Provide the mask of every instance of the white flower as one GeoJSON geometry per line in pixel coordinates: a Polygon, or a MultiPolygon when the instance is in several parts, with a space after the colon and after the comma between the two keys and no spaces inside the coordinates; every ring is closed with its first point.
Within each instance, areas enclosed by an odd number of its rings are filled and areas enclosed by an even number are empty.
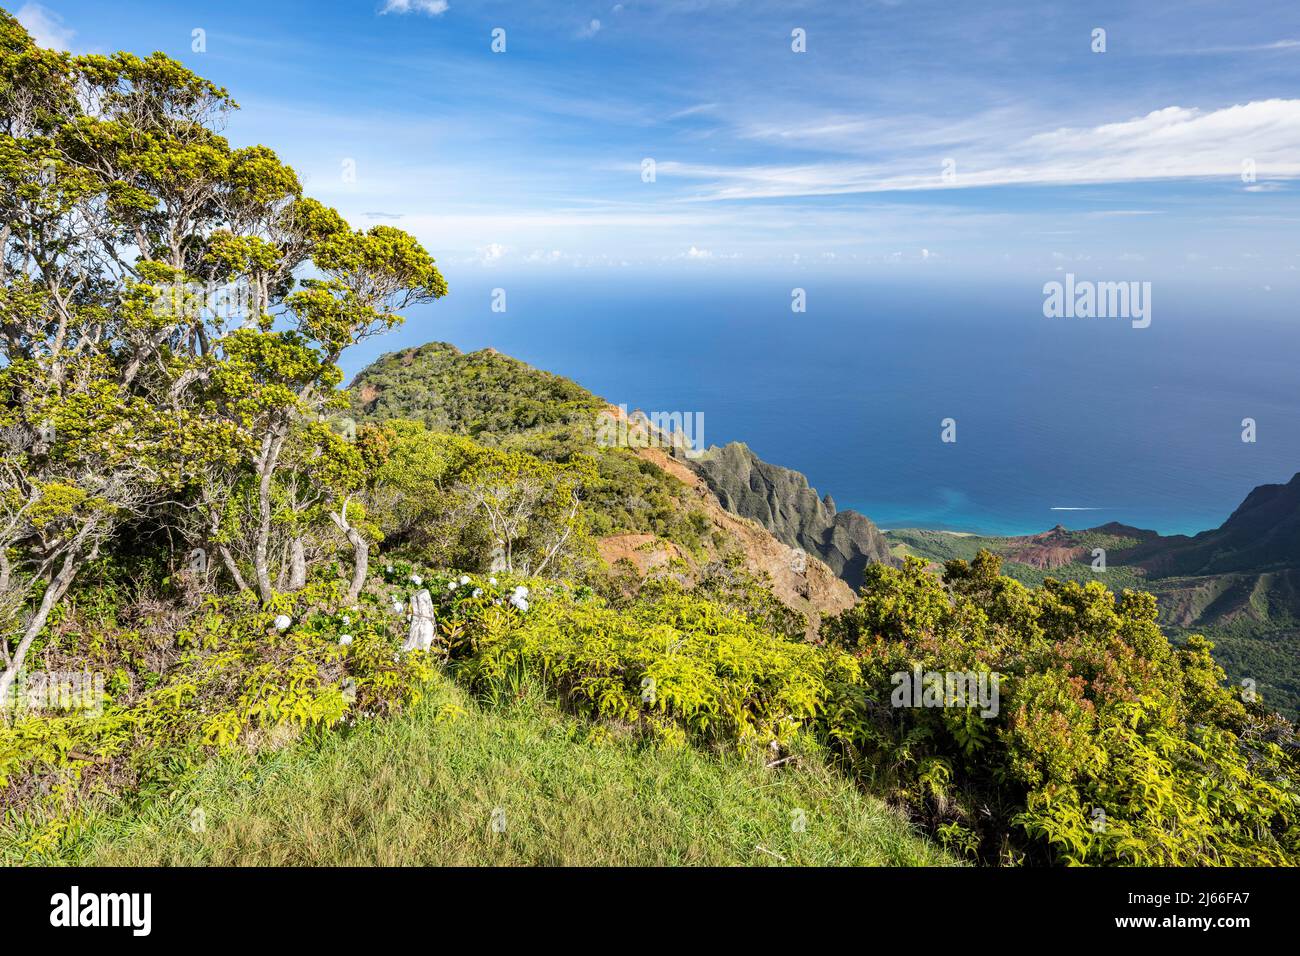
{"type": "Polygon", "coordinates": [[[482,590],[476,587],[472,593],[472,598],[478,599],[482,594],[482,590]]]}
{"type": "Polygon", "coordinates": [[[348,615],[344,615],[341,619],[342,624],[346,626],[346,625],[350,624],[350,618],[348,615]]]}
{"type": "Polygon", "coordinates": [[[525,596],[521,595],[516,591],[509,599],[510,604],[522,612],[526,612],[529,608],[529,604],[525,596]]]}
{"type": "Polygon", "coordinates": [[[527,598],[530,592],[526,586],[520,585],[515,587],[512,593],[515,598],[527,598]]]}
{"type": "Polygon", "coordinates": [[[274,621],[274,625],[277,630],[282,632],[288,629],[292,622],[291,618],[287,615],[281,614],[276,617],[274,621]]]}
{"type": "Polygon", "coordinates": [[[412,574],[409,579],[412,583],[418,586],[422,585],[423,581],[422,577],[417,574],[412,574]]]}
{"type": "Polygon", "coordinates": [[[386,572],[391,574],[394,570],[393,566],[390,564],[385,567],[386,572]]]}
{"type": "Polygon", "coordinates": [[[394,600],[392,606],[395,613],[401,613],[404,607],[403,602],[399,600],[394,600]]]}
{"type": "Polygon", "coordinates": [[[456,586],[455,582],[448,582],[447,587],[447,591],[454,591],[456,586]]]}
{"type": "Polygon", "coordinates": [[[466,575],[462,575],[458,580],[460,585],[464,586],[469,584],[471,579],[466,575]]]}
{"type": "Polygon", "coordinates": [[[339,645],[344,646],[350,645],[353,641],[353,636],[349,634],[342,634],[339,639],[339,645]]]}
{"type": "Polygon", "coordinates": [[[490,579],[489,577],[489,584],[494,586],[498,583],[496,578],[495,577],[491,577],[490,579]]]}

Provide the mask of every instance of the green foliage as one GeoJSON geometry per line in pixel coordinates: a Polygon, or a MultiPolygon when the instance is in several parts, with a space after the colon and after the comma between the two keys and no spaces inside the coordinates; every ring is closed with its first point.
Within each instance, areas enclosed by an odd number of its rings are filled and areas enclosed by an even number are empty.
{"type": "Polygon", "coordinates": [[[656,600],[664,596],[693,595],[727,610],[738,612],[764,631],[794,641],[802,641],[807,634],[808,622],[806,616],[784,603],[772,592],[770,578],[753,574],[745,567],[742,555],[733,551],[714,561],[710,561],[697,570],[693,586],[688,588],[683,582],[685,575],[679,561],[643,575],[634,568],[616,568],[615,574],[593,576],[593,586],[614,609],[621,609],[640,602],[656,600]]]}
{"type": "Polygon", "coordinates": [[[434,430],[469,436],[492,446],[521,433],[540,439],[548,432],[590,431],[595,416],[606,404],[568,379],[531,368],[517,360],[488,349],[464,355],[446,343],[432,343],[383,356],[360,374],[350,385],[354,416],[380,422],[396,418],[418,420],[434,430]]]}
{"type": "Polygon", "coordinates": [[[900,793],[919,815],[949,834],[978,832],[983,858],[1017,859],[1023,854],[1050,862],[1157,865],[1294,864],[1300,857],[1295,742],[1288,724],[1226,691],[1207,642],[1193,637],[1182,651],[1171,647],[1157,626],[1154,597],[1127,591],[1118,598],[1099,584],[1049,581],[1033,591],[998,573],[998,559],[984,551],[972,562],[950,561],[941,580],[927,573],[922,562],[910,560],[902,570],[871,565],[859,604],[825,625],[830,644],[855,655],[862,680],[841,685],[825,726],[854,768],[900,793]],[[896,677],[916,668],[929,672],[979,672],[1000,674],[998,713],[985,719],[971,706],[891,707],[896,677]]]}
{"type": "Polygon", "coordinates": [[[408,553],[439,566],[486,569],[495,563],[506,572],[559,574],[583,561],[588,538],[582,499],[595,477],[592,459],[579,455],[564,463],[545,461],[522,452],[485,446],[467,437],[429,431],[420,423],[394,420],[361,434],[370,441],[382,442],[386,456],[373,475],[375,518],[395,553],[408,553]]]}
{"type": "Polygon", "coordinates": [[[173,793],[124,812],[98,814],[80,823],[40,862],[85,866],[374,866],[674,866],[950,865],[954,861],[894,812],[824,765],[815,749],[800,749],[797,759],[770,770],[762,759],[661,747],[563,713],[529,686],[502,707],[484,707],[446,678],[434,678],[423,701],[396,717],[254,757],[238,753],[216,757],[173,793]],[[191,814],[203,810],[205,827],[195,833],[191,814]],[[505,833],[492,828],[494,813],[504,817],[505,833]],[[791,826],[800,814],[808,821],[804,831],[791,826]]]}
{"type": "MultiPolygon", "coordinates": [[[[1003,557],[1003,573],[1029,586],[1043,585],[1047,579],[1100,582],[1112,590],[1139,589],[1155,594],[1160,602],[1162,628],[1176,644],[1198,632],[1214,640],[1215,656],[1234,684],[1249,680],[1272,708],[1292,720],[1300,719],[1300,659],[1292,651],[1300,635],[1300,572],[1290,568],[1184,576],[1170,573],[1167,566],[1157,573],[1139,565],[1126,563],[1132,553],[1141,555],[1145,564],[1163,552],[1124,529],[1052,532],[1056,543],[1085,550],[1084,556],[1052,568],[1039,568],[1007,557],[1025,546],[1025,539],[974,536],[916,529],[899,529],[886,532],[897,556],[913,555],[941,563],[956,558],[970,560],[983,548],[1003,557]],[[1107,568],[1102,574],[1092,568],[1090,556],[1094,547],[1107,550],[1107,568]]],[[[1223,541],[1217,532],[1219,559],[1236,561],[1242,540],[1235,536],[1223,541]]],[[[1176,556],[1177,539],[1165,539],[1176,556]]],[[[1245,543],[1253,542],[1259,535],[1246,534],[1245,543]]]]}
{"type": "Polygon", "coordinates": [[[505,592],[488,587],[473,602],[456,604],[455,617],[464,622],[466,638],[453,655],[456,671],[477,689],[501,693],[529,677],[541,680],[578,712],[618,724],[634,724],[670,743],[692,740],[729,747],[787,739],[820,713],[828,675],[854,670],[851,659],[766,633],[742,614],[685,593],[664,593],[613,609],[603,600],[554,586],[529,593],[525,611],[512,604],[505,592]]]}
{"type": "Polygon", "coordinates": [[[682,483],[628,449],[598,447],[593,438],[594,422],[607,403],[567,379],[539,370],[489,349],[464,355],[445,343],[430,344],[385,355],[368,367],[349,385],[354,418],[381,424],[405,419],[424,423],[431,431],[469,437],[481,445],[530,454],[542,460],[567,463],[581,458],[591,462],[597,474],[584,485],[582,510],[588,530],[597,537],[623,533],[653,533],[694,553],[701,546],[701,529],[693,518],[682,483]]]}
{"type": "Polygon", "coordinates": [[[318,583],[264,611],[243,597],[211,598],[184,619],[169,617],[157,627],[130,628],[103,614],[93,601],[74,601],[41,654],[51,669],[109,671],[102,710],[18,713],[12,722],[0,722],[0,806],[27,833],[18,853],[38,855],[50,851],[103,796],[157,793],[172,787],[214,754],[275,748],[299,735],[391,713],[417,700],[431,672],[423,654],[399,655],[390,611],[370,595],[353,607],[343,605],[337,585],[318,583]],[[282,633],[273,622],[282,613],[293,621],[282,633]]]}
{"type": "Polygon", "coordinates": [[[300,424],[344,405],[338,361],[347,347],[402,322],[401,309],[443,297],[448,289],[433,260],[412,236],[387,226],[352,231],[337,213],[304,195],[297,175],[263,145],[234,150],[219,132],[236,105],[228,93],[160,53],[74,56],[38,48],[13,17],[0,12],[0,275],[0,326],[0,554],[5,558],[0,607],[31,610],[0,678],[0,692],[9,686],[51,609],[121,523],[139,518],[189,537],[192,546],[221,546],[225,572],[243,591],[240,557],[266,607],[289,569],[291,587],[300,586],[303,566],[329,548],[307,549],[308,525],[336,526],[354,550],[354,594],[364,578],[367,548],[360,504],[347,498],[366,484],[327,442],[299,456],[295,474],[280,474],[281,453],[300,424]],[[219,283],[246,293],[233,309],[205,294],[219,283]],[[294,490],[316,480],[331,492],[331,500],[301,501],[294,490]]]}
{"type": "Polygon", "coordinates": [[[651,462],[626,449],[616,448],[591,449],[597,476],[588,486],[584,501],[590,528],[597,537],[625,533],[650,533],[678,545],[686,551],[697,555],[701,552],[709,526],[708,519],[694,507],[684,485],[651,462]]]}

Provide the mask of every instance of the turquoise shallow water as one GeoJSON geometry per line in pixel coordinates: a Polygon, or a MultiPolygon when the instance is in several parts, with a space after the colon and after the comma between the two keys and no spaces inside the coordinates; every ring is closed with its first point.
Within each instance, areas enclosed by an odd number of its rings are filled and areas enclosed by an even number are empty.
{"type": "Polygon", "coordinates": [[[412,311],[407,327],[366,344],[349,357],[349,374],[380,353],[440,338],[467,350],[489,346],[574,379],[611,401],[650,411],[703,412],[706,443],[744,440],[763,458],[804,472],[819,491],[870,516],[883,527],[927,526],[1007,535],[1119,521],[1168,533],[1191,533],[1219,525],[1256,484],[1288,481],[1300,465],[1300,299],[1279,294],[1225,292],[1158,282],[1151,327],[1134,330],[1126,320],[1044,319],[1040,281],[993,286],[794,280],[657,281],[651,276],[615,281],[576,274],[520,281],[449,275],[454,294],[437,305],[412,311]],[[808,312],[790,312],[790,287],[802,281],[808,289],[808,312]],[[490,289],[503,282],[509,294],[506,314],[490,312],[490,289]],[[1243,417],[1257,422],[1257,442],[1241,442],[1243,417]],[[939,440],[944,418],[956,419],[956,443],[939,440]]]}

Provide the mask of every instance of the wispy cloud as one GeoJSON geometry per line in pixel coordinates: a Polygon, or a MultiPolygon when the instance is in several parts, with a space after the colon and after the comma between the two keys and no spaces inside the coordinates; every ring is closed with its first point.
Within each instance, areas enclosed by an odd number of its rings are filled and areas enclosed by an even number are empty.
{"type": "Polygon", "coordinates": [[[666,161],[659,164],[659,175],[703,181],[703,190],[694,199],[727,200],[1015,185],[1115,183],[1241,175],[1244,161],[1252,161],[1259,177],[1288,178],[1300,176],[1300,100],[1272,99],[1208,111],[1174,106],[1117,122],[1082,128],[1064,127],[1039,133],[1001,147],[992,136],[946,155],[934,149],[877,162],[827,161],[787,165],[716,165],[666,161]]]}
{"type": "Polygon", "coordinates": [[[450,5],[448,0],[386,0],[385,5],[379,13],[384,14],[394,13],[398,14],[421,13],[431,16],[440,16],[448,11],[450,5]]]}
{"type": "Polygon", "coordinates": [[[553,4],[396,0],[314,5],[314,30],[301,30],[301,11],[259,0],[226,0],[240,36],[208,30],[211,55],[193,60],[165,0],[136,0],[145,14],[122,23],[97,0],[14,0],[25,22],[46,45],[169,51],[231,89],[244,108],[226,130],[234,143],[267,143],[298,170],[308,191],[360,225],[396,220],[444,262],[498,272],[632,262],[716,270],[774,263],[804,269],[871,267],[1042,273],[1062,264],[1052,250],[1092,266],[1142,256],[1147,269],[1201,274],[1246,246],[1278,252],[1254,267],[1261,283],[1300,260],[1280,263],[1300,216],[1300,16],[1293,0],[1257,0],[1251,18],[1223,4],[1198,4],[1194,15],[1172,15],[1178,0],[1150,0],[1108,13],[1109,53],[1091,53],[1088,21],[1058,16],[1059,0],[992,0],[926,12],[932,4],[834,3],[829,0],[559,0],[553,4]],[[511,29],[511,53],[490,56],[488,35],[499,24],[511,29]],[[795,24],[808,28],[808,53],[792,52],[788,35],[795,24]],[[355,161],[356,181],[341,180],[342,160],[355,161]],[[657,177],[642,176],[646,158],[656,161],[657,177]]]}
{"type": "Polygon", "coordinates": [[[669,122],[693,116],[712,113],[718,109],[718,103],[709,102],[696,104],[676,111],[669,114],[666,118],[669,122]]]}
{"type": "Polygon", "coordinates": [[[1253,44],[1213,46],[1172,51],[1175,55],[1213,55],[1294,50],[1300,51],[1300,40],[1294,39],[1285,39],[1277,41],[1253,44]]]}

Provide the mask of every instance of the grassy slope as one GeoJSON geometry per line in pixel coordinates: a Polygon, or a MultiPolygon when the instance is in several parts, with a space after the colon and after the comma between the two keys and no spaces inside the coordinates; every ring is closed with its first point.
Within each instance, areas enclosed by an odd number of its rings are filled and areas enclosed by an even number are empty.
{"type": "Polygon", "coordinates": [[[130,816],[94,821],[65,862],[92,865],[482,865],[781,865],[922,865],[952,862],[894,813],[812,758],[793,769],[766,770],[760,763],[689,750],[652,750],[598,731],[532,696],[498,709],[481,708],[456,686],[439,678],[424,701],[402,718],[368,723],[346,735],[330,734],[322,744],[300,743],[261,759],[222,758],[206,764],[187,788],[130,816]],[[195,807],[203,807],[206,831],[192,833],[189,816],[195,807]],[[491,823],[496,806],[505,810],[506,833],[494,833],[491,823]],[[806,813],[806,831],[793,832],[795,810],[806,813]],[[465,711],[448,720],[448,704],[465,711]]]}

